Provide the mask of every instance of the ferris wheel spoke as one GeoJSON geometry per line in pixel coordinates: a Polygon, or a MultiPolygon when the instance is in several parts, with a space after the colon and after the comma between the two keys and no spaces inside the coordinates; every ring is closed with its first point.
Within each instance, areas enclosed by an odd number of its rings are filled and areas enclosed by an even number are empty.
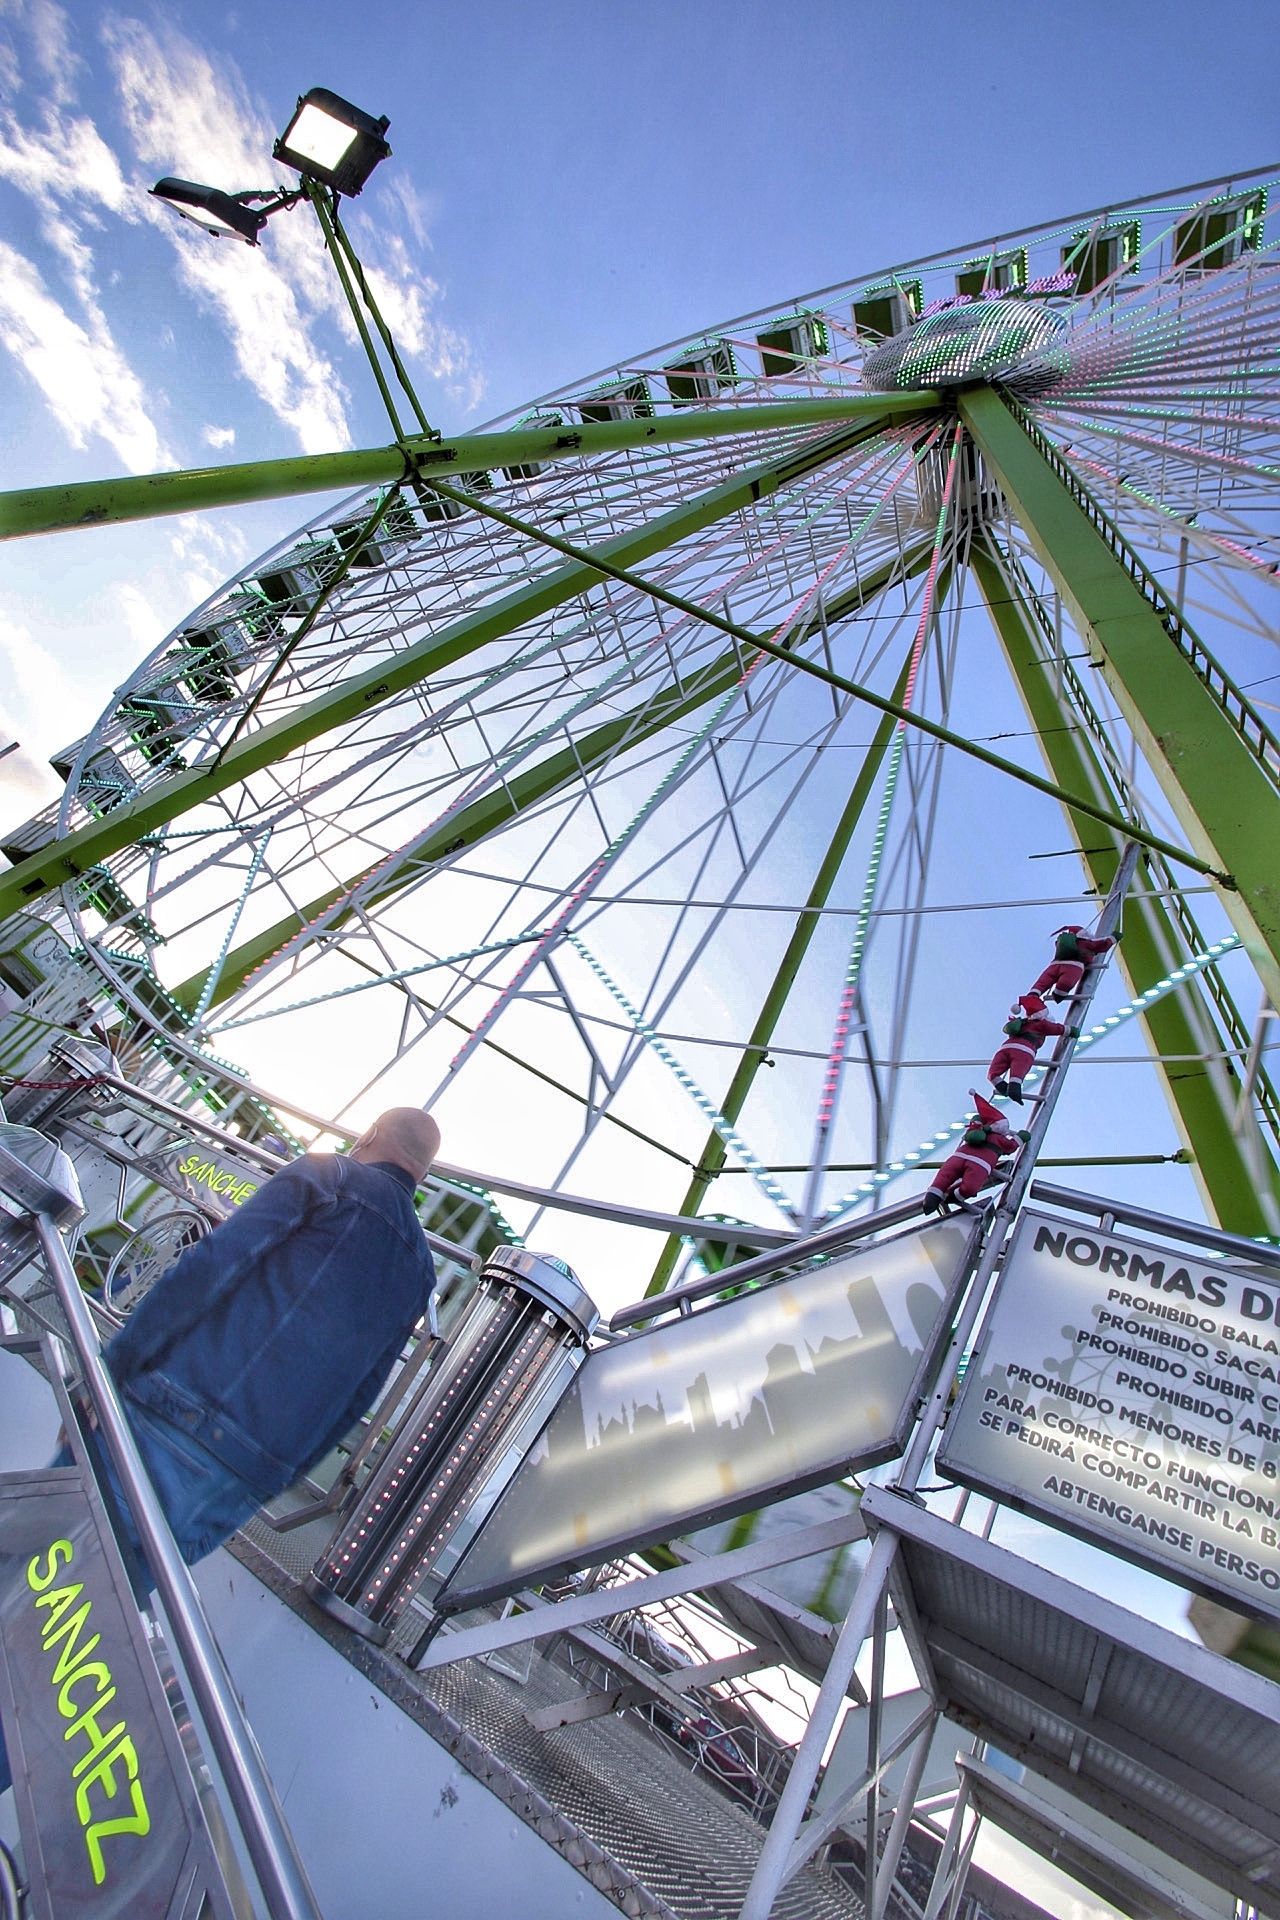
{"type": "MultiPolygon", "coordinates": [[[[461,1165],[501,1164],[520,1151],[542,1193],[569,1175],[600,1193],[642,1183],[687,1219],[722,1200],[748,1220],[821,1218],[846,1164],[873,1161],[855,1199],[866,1206],[927,1154],[910,1146],[922,1105],[955,1114],[971,1040],[950,1041],[936,1004],[972,922],[952,874],[963,819],[1008,821],[959,857],[983,868],[982,900],[1027,942],[1043,937],[1025,859],[1063,856],[1047,824],[1065,818],[1089,889],[1105,886],[1116,846],[1132,834],[1148,848],[1121,955],[1155,1063],[1219,1212],[1262,1232],[1280,1115],[1264,1059],[1237,1139],[1229,1064],[1249,1058],[1256,976],[1227,919],[1239,902],[1184,882],[1240,864],[1218,830],[1221,792],[1191,763],[1171,782],[1147,711],[1193,677],[1197,758],[1232,735],[1265,783],[1280,764],[1266,704],[1280,535],[1280,273],[1257,177],[1116,207],[887,268],[650,350],[530,404],[566,430],[615,419],[668,436],[573,459],[368,489],[322,511],[221,590],[139,668],[70,766],[56,827],[66,859],[90,868],[59,905],[13,903],[70,929],[134,1033],[163,1028],[145,1062],[165,1087],[197,1083],[202,1046],[297,1062],[310,1102],[363,1118],[369,1101],[431,1094],[461,1165]],[[1145,665],[1100,658],[1079,552],[1059,552],[976,416],[1005,379],[1024,432],[1106,546],[1120,614],[1147,635],[1145,665]],[[930,340],[997,344],[1008,372],[972,361],[938,407],[873,406],[887,339],[917,380],[930,340]],[[800,397],[841,398],[866,391],[856,426],[765,425],[764,407],[800,397]],[[675,423],[685,408],[717,413],[729,431],[683,438],[675,423]],[[341,1018],[349,1059],[314,1043],[341,1018]],[[516,1138],[511,1117],[531,1102],[536,1124],[516,1138]]],[[[683,1254],[678,1240],[661,1251],[659,1285],[683,1254]]],[[[1270,802],[1245,809],[1260,845],[1270,802]]]]}

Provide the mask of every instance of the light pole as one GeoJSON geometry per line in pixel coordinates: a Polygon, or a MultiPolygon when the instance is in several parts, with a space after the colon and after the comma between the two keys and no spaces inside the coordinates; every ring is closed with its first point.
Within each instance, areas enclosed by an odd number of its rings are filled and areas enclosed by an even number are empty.
{"type": "Polygon", "coordinates": [[[376,303],[363,268],[340,218],[340,199],[358,195],[377,166],[390,155],[387,116],[374,117],[328,89],[316,87],[300,96],[288,125],[273,146],[273,157],[299,174],[299,187],[232,192],[166,175],[149,191],[183,217],[216,237],[233,237],[255,247],[270,217],[305,200],[313,207],[399,444],[406,434],[369,326],[371,320],[401,391],[410,404],[419,433],[437,438],[416,395],[389,328],[376,303]]]}

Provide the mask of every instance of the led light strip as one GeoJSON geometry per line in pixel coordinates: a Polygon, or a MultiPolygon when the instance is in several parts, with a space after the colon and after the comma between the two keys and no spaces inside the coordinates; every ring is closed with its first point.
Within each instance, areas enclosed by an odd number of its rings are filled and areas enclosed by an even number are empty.
{"type": "MultiPolygon", "coordinates": [[[[814,1217],[825,1158],[847,1062],[847,1044],[860,984],[861,970],[905,745],[906,723],[903,719],[895,730],[866,877],[850,946],[819,1100],[810,1174],[801,1211],[805,1224],[814,1217]]],[[[902,705],[911,708],[925,642],[934,613],[934,600],[963,431],[962,425],[956,421],[918,624],[912,646],[902,705]]]]}
{"type": "Polygon", "coordinates": [[[719,1135],[752,1174],[764,1193],[790,1218],[790,1202],[787,1195],[723,1114],[687,1071],[653,1026],[646,1020],[601,962],[587,947],[579,935],[571,932],[566,935],[566,943],[572,946],[627,1016],[637,1033],[650,1045],[657,1056],[669,1069],[719,1135]]]}
{"type": "Polygon", "coordinates": [[[208,1009],[219,982],[232,941],[255,880],[261,868],[271,837],[270,828],[257,842],[244,884],[226,930],[214,963],[206,979],[198,1001],[191,1017],[191,1027],[197,1027],[208,1009]]]}

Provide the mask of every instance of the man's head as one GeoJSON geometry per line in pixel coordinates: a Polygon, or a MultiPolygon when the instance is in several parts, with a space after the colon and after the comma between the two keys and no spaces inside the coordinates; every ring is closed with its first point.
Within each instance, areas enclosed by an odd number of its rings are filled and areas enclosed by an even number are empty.
{"type": "Polygon", "coordinates": [[[349,1158],[366,1163],[383,1162],[401,1167],[417,1181],[424,1176],[434,1161],[440,1145],[440,1130],[434,1119],[420,1108],[396,1107],[380,1115],[349,1150],[349,1158]]]}

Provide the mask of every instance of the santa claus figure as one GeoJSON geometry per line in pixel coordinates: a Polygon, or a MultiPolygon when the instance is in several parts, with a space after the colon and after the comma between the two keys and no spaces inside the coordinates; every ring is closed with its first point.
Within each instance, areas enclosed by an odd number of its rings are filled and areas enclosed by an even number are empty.
{"type": "Polygon", "coordinates": [[[1080,925],[1070,924],[1055,930],[1055,958],[1033,984],[1029,992],[1058,1001],[1069,999],[1077,992],[1087,967],[1115,945],[1114,939],[1087,935],[1080,925]]]}
{"type": "Polygon", "coordinates": [[[1001,1111],[971,1088],[975,1109],[958,1148],[943,1162],[923,1199],[924,1210],[929,1213],[941,1211],[945,1203],[962,1204],[976,1197],[997,1175],[997,1163],[1018,1151],[1020,1143],[1028,1137],[1025,1133],[1015,1134],[1009,1131],[1001,1111]]]}
{"type": "Polygon", "coordinates": [[[1068,1029],[1047,1016],[1044,1001],[1037,992],[1027,992],[1012,1006],[1010,1017],[1003,1029],[1006,1039],[993,1058],[989,1070],[989,1077],[997,1094],[1006,1096],[1019,1104],[1023,1103],[1022,1083],[1043,1042],[1050,1037],[1062,1035],[1068,1029]]]}

